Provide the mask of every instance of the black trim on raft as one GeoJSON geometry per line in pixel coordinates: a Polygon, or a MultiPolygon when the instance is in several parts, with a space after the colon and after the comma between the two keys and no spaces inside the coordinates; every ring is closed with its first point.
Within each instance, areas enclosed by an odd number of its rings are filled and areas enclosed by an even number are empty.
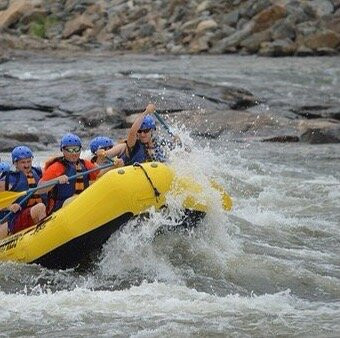
{"type": "Polygon", "coordinates": [[[75,267],[86,261],[91,253],[100,249],[102,246],[109,238],[112,234],[133,217],[133,213],[126,213],[118,217],[101,226],[64,244],[52,251],[32,262],[43,266],[50,269],[66,269],[75,267]]]}
{"type": "MultiPolygon", "coordinates": [[[[147,216],[146,214],[135,216],[131,213],[125,213],[119,217],[99,227],[64,244],[52,251],[32,262],[50,269],[65,269],[77,267],[86,268],[89,266],[89,262],[95,253],[99,252],[103,245],[109,238],[112,234],[134,217],[147,216]]],[[[180,224],[175,228],[170,228],[162,227],[157,231],[155,235],[163,234],[167,231],[173,231],[179,228],[184,229],[191,229],[197,226],[198,222],[204,218],[206,212],[186,209],[185,214],[180,224]]]]}

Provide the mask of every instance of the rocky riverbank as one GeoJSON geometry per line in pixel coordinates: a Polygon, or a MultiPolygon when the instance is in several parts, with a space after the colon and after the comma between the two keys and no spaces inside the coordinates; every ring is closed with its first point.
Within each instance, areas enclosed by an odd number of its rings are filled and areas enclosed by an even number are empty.
{"type": "Polygon", "coordinates": [[[263,56],[318,55],[334,55],[340,52],[340,0],[210,0],[111,0],[63,0],[59,1],[41,0],[0,0],[0,56],[10,49],[63,49],[71,51],[98,48],[114,51],[125,51],[174,54],[201,53],[211,53],[215,54],[228,53],[258,54],[263,56]]]}

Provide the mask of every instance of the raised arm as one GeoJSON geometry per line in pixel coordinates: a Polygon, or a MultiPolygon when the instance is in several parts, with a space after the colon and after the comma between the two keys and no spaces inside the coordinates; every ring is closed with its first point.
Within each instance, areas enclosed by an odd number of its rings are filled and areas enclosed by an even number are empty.
{"type": "Polygon", "coordinates": [[[97,153],[97,155],[105,157],[113,158],[113,157],[122,155],[125,151],[126,147],[126,143],[120,143],[114,146],[110,149],[103,152],[103,149],[99,149],[97,153]],[[104,155],[101,155],[102,154],[104,155]]]}
{"type": "Polygon", "coordinates": [[[134,146],[136,142],[137,138],[137,133],[140,128],[141,125],[145,116],[149,114],[152,114],[155,110],[155,105],[153,104],[148,104],[144,112],[140,113],[139,115],[134,122],[129,131],[127,139],[127,146],[130,148],[134,146]]]}

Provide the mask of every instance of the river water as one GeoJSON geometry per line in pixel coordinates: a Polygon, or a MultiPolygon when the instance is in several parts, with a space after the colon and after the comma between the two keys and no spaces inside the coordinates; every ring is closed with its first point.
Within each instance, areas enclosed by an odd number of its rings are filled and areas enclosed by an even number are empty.
{"type": "MultiPolygon", "coordinates": [[[[181,174],[195,173],[195,179],[205,185],[210,177],[215,177],[233,197],[234,207],[229,214],[220,209],[218,195],[207,189],[209,212],[198,228],[189,233],[169,233],[154,237],[157,227],[168,220],[151,210],[151,218],[136,229],[132,221],[122,231],[115,233],[105,245],[100,256],[89,271],[55,271],[32,265],[0,263],[0,336],[33,336],[56,337],[74,336],[165,337],[181,336],[214,337],[335,337],[340,335],[340,282],[339,265],[340,177],[339,172],[340,146],[336,144],[314,145],[299,143],[282,144],[250,142],[233,142],[226,133],[216,140],[193,140],[189,135],[190,128],[178,128],[179,133],[193,151],[185,154],[175,153],[171,155],[172,166],[181,174]]],[[[273,59],[233,56],[154,57],[148,56],[120,56],[116,59],[88,55],[78,62],[49,58],[48,63],[42,58],[30,58],[1,64],[0,73],[14,76],[21,81],[45,81],[48,76],[60,82],[72,72],[86,72],[88,81],[108,72],[134,70],[135,76],[152,78],[172,73],[188,78],[233,85],[247,89],[267,102],[256,109],[288,111],[292,104],[339,104],[339,58],[282,58],[273,59]]],[[[169,197],[170,213],[177,215],[179,202],[169,197]]],[[[47,153],[38,152],[35,160],[42,163],[47,153]]]]}

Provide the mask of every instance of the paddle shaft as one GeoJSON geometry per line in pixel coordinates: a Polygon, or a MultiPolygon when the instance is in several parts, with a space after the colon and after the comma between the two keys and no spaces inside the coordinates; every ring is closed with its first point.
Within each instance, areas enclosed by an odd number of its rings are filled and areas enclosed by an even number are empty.
{"type": "MultiPolygon", "coordinates": [[[[34,192],[39,190],[44,189],[59,183],[59,181],[58,180],[54,180],[48,183],[44,184],[43,184],[34,188],[32,188],[26,191],[26,196],[18,203],[20,206],[24,203],[32,196],[34,192]]],[[[111,163],[91,169],[68,177],[69,181],[88,174],[95,171],[104,169],[112,166],[113,165],[113,161],[111,160],[110,159],[111,163]]],[[[0,221],[0,224],[4,223],[13,212],[11,211],[5,215],[0,221]]]]}
{"type": "Polygon", "coordinates": [[[174,137],[174,135],[171,130],[169,126],[160,115],[159,113],[155,111],[153,114],[154,114],[157,119],[169,134],[170,135],[173,137],[174,137]]]}
{"type": "MultiPolygon", "coordinates": [[[[155,111],[153,114],[154,114],[157,119],[161,124],[164,128],[169,134],[171,137],[176,138],[176,137],[172,132],[170,127],[169,126],[160,115],[159,113],[155,111]]],[[[185,145],[184,149],[185,151],[189,152],[191,151],[189,147],[185,145]]],[[[180,139],[178,137],[178,144],[181,148],[182,147],[182,143],[180,139]]]]}

